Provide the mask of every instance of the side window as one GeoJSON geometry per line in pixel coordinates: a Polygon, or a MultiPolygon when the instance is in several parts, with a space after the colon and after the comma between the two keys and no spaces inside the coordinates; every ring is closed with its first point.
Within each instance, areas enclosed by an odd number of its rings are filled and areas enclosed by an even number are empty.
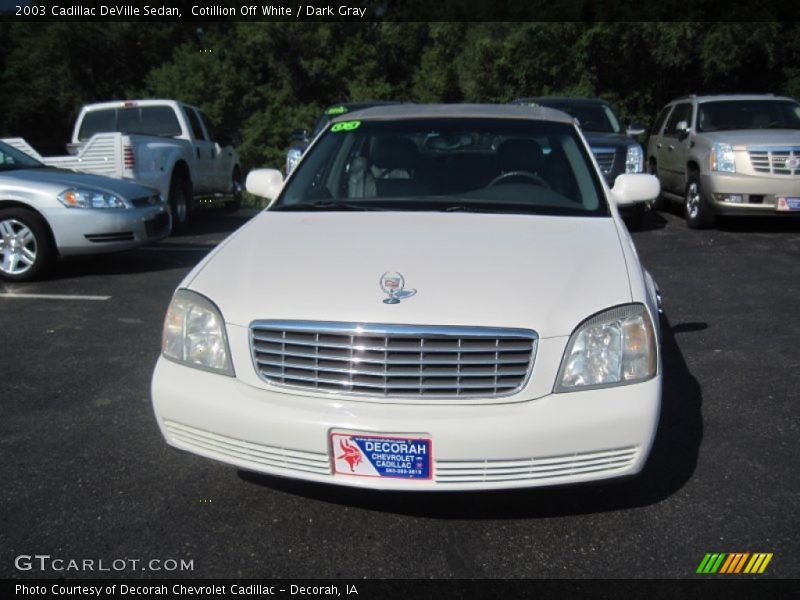
{"type": "Polygon", "coordinates": [[[668,106],[664,107],[655,120],[650,130],[649,135],[652,136],[656,136],[659,134],[670,111],[671,107],[669,104],[668,106]]]}
{"type": "Polygon", "coordinates": [[[218,141],[220,136],[215,125],[206,114],[201,111],[197,111],[204,124],[209,137],[210,141],[218,141]]]}
{"type": "Polygon", "coordinates": [[[196,140],[206,140],[206,137],[198,117],[195,110],[189,107],[185,107],[185,111],[187,115],[193,135],[196,140]]]}
{"type": "Polygon", "coordinates": [[[13,156],[9,154],[4,152],[0,148],[0,165],[15,165],[17,161],[15,160],[13,156]]]}
{"type": "Polygon", "coordinates": [[[677,104],[666,124],[664,135],[670,137],[677,137],[677,124],[682,121],[684,121],[691,125],[691,121],[692,107],[691,103],[680,103],[682,104],[677,104]]]}

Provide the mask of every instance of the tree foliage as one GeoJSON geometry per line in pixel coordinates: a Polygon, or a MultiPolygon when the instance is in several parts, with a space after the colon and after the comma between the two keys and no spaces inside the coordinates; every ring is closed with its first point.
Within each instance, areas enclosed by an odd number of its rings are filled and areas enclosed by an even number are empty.
{"type": "Polygon", "coordinates": [[[687,93],[766,92],[800,97],[800,24],[795,22],[723,23],[690,22],[680,23],[499,23],[433,22],[209,23],[202,26],[168,23],[47,23],[3,22],[0,31],[0,136],[25,136],[43,151],[61,152],[78,109],[87,102],[136,97],[173,97],[199,106],[223,128],[243,132],[242,152],[247,166],[281,166],[292,128],[311,127],[325,105],[344,100],[393,99],[426,102],[508,102],[517,97],[553,94],[599,96],[616,103],[624,118],[648,123],[667,100],[687,93]]]}

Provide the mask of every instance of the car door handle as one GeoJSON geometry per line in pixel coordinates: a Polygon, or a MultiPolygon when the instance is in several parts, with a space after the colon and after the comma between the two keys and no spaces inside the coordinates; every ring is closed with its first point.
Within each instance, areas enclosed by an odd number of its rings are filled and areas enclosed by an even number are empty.
{"type": "Polygon", "coordinates": [[[673,151],[675,148],[675,146],[671,144],[671,145],[668,146],[668,150],[671,151],[673,151]]]}
{"type": "Polygon", "coordinates": [[[664,146],[663,145],[662,143],[657,143],[657,148],[660,149],[664,146]]]}
{"type": "Polygon", "coordinates": [[[201,152],[199,147],[196,147],[196,155],[199,160],[201,157],[201,152]]]}

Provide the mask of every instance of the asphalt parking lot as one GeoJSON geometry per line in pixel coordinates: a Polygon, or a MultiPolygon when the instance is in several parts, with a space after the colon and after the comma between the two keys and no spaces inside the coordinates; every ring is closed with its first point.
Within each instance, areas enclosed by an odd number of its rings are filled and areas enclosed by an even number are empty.
{"type": "Polygon", "coordinates": [[[196,262],[254,213],[243,211],[235,215],[205,213],[190,234],[127,253],[60,264],[47,281],[0,286],[0,383],[3,413],[0,423],[0,549],[0,577],[282,577],[291,578],[654,577],[692,577],[706,552],[766,552],[775,554],[763,577],[800,577],[800,455],[798,448],[800,370],[798,300],[800,296],[800,221],[726,221],[717,231],[690,231],[676,214],[656,214],[634,238],[641,257],[661,287],[665,311],[663,411],[656,443],[644,473],[636,479],[612,484],[495,493],[399,494],[356,491],[256,475],[168,448],[159,433],[150,405],[149,382],[159,351],[161,322],[173,289],[196,262]],[[138,567],[108,572],[20,571],[14,557],[36,554],[68,559],[192,560],[192,571],[165,572],[138,567]],[[63,298],[8,298],[9,294],[54,294],[63,298]]]}

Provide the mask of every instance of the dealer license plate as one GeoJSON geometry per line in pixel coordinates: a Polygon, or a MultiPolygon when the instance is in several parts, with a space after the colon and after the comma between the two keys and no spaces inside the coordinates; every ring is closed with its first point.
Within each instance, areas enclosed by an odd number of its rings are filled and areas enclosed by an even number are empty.
{"type": "Polygon", "coordinates": [[[402,435],[382,436],[371,433],[331,432],[330,437],[334,469],[336,476],[354,476],[384,478],[416,479],[431,480],[432,450],[432,439],[417,435],[402,435]]]}
{"type": "Polygon", "coordinates": [[[776,210],[779,211],[800,211],[800,197],[780,197],[777,199],[776,210]]]}

